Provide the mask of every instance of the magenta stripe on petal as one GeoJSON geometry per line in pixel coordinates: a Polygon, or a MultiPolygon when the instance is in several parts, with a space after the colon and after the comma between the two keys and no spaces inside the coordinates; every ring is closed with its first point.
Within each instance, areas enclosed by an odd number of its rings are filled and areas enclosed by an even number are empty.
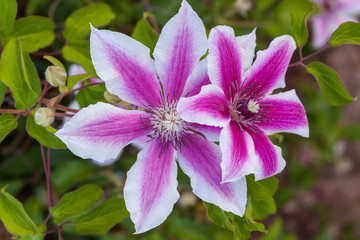
{"type": "Polygon", "coordinates": [[[286,132],[298,134],[304,137],[308,137],[309,135],[308,121],[306,115],[305,109],[296,95],[295,90],[290,91],[268,96],[259,102],[260,106],[260,114],[263,114],[263,116],[256,124],[260,129],[264,131],[266,135],[271,135],[278,132],[286,132]]]}
{"type": "Polygon", "coordinates": [[[93,63],[97,73],[101,79],[105,81],[107,89],[113,94],[117,95],[122,99],[133,104],[140,106],[154,105],[158,104],[161,91],[159,82],[156,75],[153,61],[150,57],[150,49],[133,39],[121,33],[113,32],[106,30],[98,30],[93,27],[90,40],[91,44],[91,55],[93,63]]]}
{"type": "Polygon", "coordinates": [[[178,111],[181,117],[185,120],[191,122],[195,122],[200,124],[204,124],[212,126],[218,126],[222,127],[226,125],[230,120],[230,115],[229,110],[228,103],[222,90],[215,85],[211,84],[202,87],[201,92],[197,95],[187,98],[181,98],[177,106],[178,111]]]}
{"type": "Polygon", "coordinates": [[[135,225],[136,233],[141,233],[151,229],[157,226],[163,222],[171,212],[175,203],[178,199],[179,195],[176,189],[177,187],[177,167],[174,156],[174,148],[170,145],[162,149],[160,141],[153,140],[138,154],[137,161],[127,173],[127,178],[124,189],[124,196],[126,207],[130,213],[130,217],[135,225]]]}
{"type": "Polygon", "coordinates": [[[241,86],[241,69],[242,69],[240,56],[241,57],[240,49],[237,44],[233,29],[229,27],[225,26],[219,26],[212,29],[209,36],[209,45],[208,68],[210,79],[212,83],[217,85],[222,88],[225,93],[226,97],[229,99],[234,96],[235,90],[241,86]]]}
{"type": "Polygon", "coordinates": [[[287,69],[293,53],[296,48],[295,42],[291,36],[283,35],[285,36],[278,37],[271,42],[269,48],[263,51],[258,51],[256,60],[251,68],[246,72],[245,77],[244,89],[246,89],[247,96],[254,96],[263,95],[271,93],[274,89],[281,88],[285,87],[285,74],[287,69]]]}
{"type": "Polygon", "coordinates": [[[220,147],[222,154],[222,161],[221,165],[222,169],[222,182],[230,182],[238,180],[242,177],[251,173],[255,173],[254,165],[257,163],[253,161],[256,158],[254,154],[254,146],[253,142],[251,138],[247,132],[242,130],[238,123],[232,121],[221,131],[220,138],[220,147]]]}
{"type": "Polygon", "coordinates": [[[132,110],[126,110],[104,103],[99,102],[81,110],[69,121],[56,134],[67,146],[75,154],[83,158],[92,158],[100,162],[103,162],[112,158],[116,158],[124,146],[128,144],[132,141],[142,136],[147,134],[148,130],[144,127],[143,120],[149,118],[148,114],[142,111],[132,110]]]}
{"type": "Polygon", "coordinates": [[[255,149],[255,153],[258,157],[260,169],[257,169],[255,175],[255,179],[258,180],[272,176],[280,172],[284,169],[285,165],[285,161],[282,157],[280,148],[272,144],[272,143],[266,135],[260,131],[251,130],[247,129],[248,132],[252,138],[254,143],[255,149]]]}
{"type": "Polygon", "coordinates": [[[196,13],[186,1],[183,1],[178,13],[171,19],[167,23],[164,27],[160,35],[154,51],[155,65],[157,72],[163,85],[165,95],[171,99],[177,98],[178,99],[181,95],[187,79],[193,70],[196,64],[206,52],[207,46],[207,39],[204,25],[199,17],[196,13]]]}
{"type": "Polygon", "coordinates": [[[221,167],[220,169],[221,153],[219,147],[215,144],[198,135],[194,134],[189,141],[188,145],[183,146],[180,151],[177,152],[179,165],[184,172],[186,174],[190,177],[192,189],[195,194],[203,200],[214,204],[226,211],[232,212],[238,215],[243,215],[246,203],[246,182],[244,178],[236,182],[221,184],[222,177],[221,176],[221,167]]]}

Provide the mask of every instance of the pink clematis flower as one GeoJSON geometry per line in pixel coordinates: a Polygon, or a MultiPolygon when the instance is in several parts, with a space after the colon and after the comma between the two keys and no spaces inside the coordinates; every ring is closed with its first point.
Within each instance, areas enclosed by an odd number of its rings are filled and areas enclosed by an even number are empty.
{"type": "Polygon", "coordinates": [[[312,19],[313,39],[312,43],[315,48],[320,48],[325,46],[333,32],[343,23],[349,21],[358,22],[356,16],[360,14],[360,0],[311,0],[319,6],[322,12],[318,15],[313,17],[312,19]]]}
{"type": "Polygon", "coordinates": [[[237,215],[243,215],[246,203],[246,182],[245,177],[236,182],[221,184],[221,152],[219,146],[210,141],[219,137],[219,128],[209,127],[184,121],[179,115],[176,108],[180,96],[190,96],[199,93],[202,85],[210,83],[207,73],[206,61],[199,59],[207,52],[207,38],[204,26],[201,20],[188,3],[184,0],[178,13],[164,26],[154,51],[154,61],[150,56],[150,50],[142,44],[124,34],[92,28],[90,40],[91,44],[91,57],[97,73],[105,83],[108,90],[127,102],[140,106],[139,110],[126,110],[104,103],[97,103],[81,110],[60,130],[56,134],[68,147],[75,154],[83,158],[92,158],[101,161],[114,157],[127,145],[136,140],[148,140],[145,148],[139,152],[136,162],[128,172],[124,190],[124,199],[137,233],[144,232],[161,224],[171,212],[174,204],[180,198],[177,189],[177,161],[182,170],[189,176],[194,193],[203,200],[214,204],[237,215]]]}
{"type": "Polygon", "coordinates": [[[289,132],[298,134],[305,137],[309,135],[307,116],[303,107],[294,90],[273,95],[268,95],[275,89],[285,87],[285,73],[293,52],[296,48],[294,40],[289,36],[281,36],[272,41],[268,49],[258,52],[256,61],[252,64],[256,42],[255,29],[251,34],[235,38],[233,28],[219,25],[211,30],[209,39],[208,71],[211,84],[202,87],[200,94],[186,98],[181,98],[178,104],[178,110],[183,120],[222,127],[220,135],[220,146],[222,153],[222,182],[236,181],[245,175],[254,173],[256,180],[268,177],[280,172],[285,166],[285,162],[281,155],[281,149],[273,145],[266,135],[270,135],[279,132],[289,132]]]}

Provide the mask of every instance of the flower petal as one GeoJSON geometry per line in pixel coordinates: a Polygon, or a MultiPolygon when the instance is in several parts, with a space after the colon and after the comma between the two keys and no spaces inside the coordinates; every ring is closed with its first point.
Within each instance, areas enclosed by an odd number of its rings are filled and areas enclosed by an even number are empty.
{"type": "Polygon", "coordinates": [[[191,123],[191,127],[193,127],[195,131],[199,132],[200,133],[205,136],[205,138],[209,140],[214,142],[218,142],[222,128],[221,127],[217,127],[205,125],[200,124],[196,123],[191,123]]]}
{"type": "Polygon", "coordinates": [[[185,97],[189,97],[193,96],[197,94],[201,91],[201,87],[205,85],[207,85],[211,83],[207,72],[207,62],[205,58],[198,63],[186,82],[183,92],[182,96],[185,97]]]}
{"type": "Polygon", "coordinates": [[[356,0],[340,0],[342,1],[338,1],[337,6],[338,12],[345,14],[353,15],[354,17],[360,15],[360,1],[356,0]]]}
{"type": "Polygon", "coordinates": [[[225,211],[229,211],[233,213],[241,216],[244,214],[247,196],[246,194],[247,190],[245,177],[235,182],[221,184],[221,167],[220,169],[221,154],[219,146],[197,135],[193,135],[191,142],[180,149],[182,150],[177,152],[179,165],[186,175],[187,174],[190,178],[193,192],[204,201],[217,205],[225,211]]]}
{"type": "Polygon", "coordinates": [[[314,48],[318,49],[326,45],[330,37],[332,32],[329,29],[327,23],[328,20],[327,20],[326,16],[322,15],[318,15],[320,16],[315,16],[311,19],[312,23],[312,44],[314,48]]]}
{"type": "Polygon", "coordinates": [[[92,61],[97,73],[106,84],[106,88],[113,94],[117,95],[124,101],[141,106],[155,105],[158,104],[161,91],[160,86],[155,71],[153,61],[150,57],[150,49],[139,42],[121,33],[104,30],[92,29],[90,40],[90,46],[92,61]]]}
{"type": "Polygon", "coordinates": [[[155,67],[162,83],[165,95],[172,99],[180,97],[187,79],[193,70],[195,65],[206,52],[207,48],[207,38],[205,28],[201,20],[197,14],[185,0],[183,0],[181,7],[176,15],[166,23],[160,35],[153,54],[155,59],[155,67]]]}
{"type": "Polygon", "coordinates": [[[266,135],[271,135],[278,132],[285,132],[294,133],[304,137],[309,137],[309,131],[308,122],[305,110],[301,102],[297,96],[295,90],[284,92],[278,94],[267,96],[263,100],[259,101],[260,107],[260,114],[265,114],[256,124],[260,129],[264,131],[266,135]]]}
{"type": "Polygon", "coordinates": [[[223,89],[227,98],[229,99],[234,96],[234,92],[235,88],[241,86],[241,68],[242,70],[241,53],[242,49],[238,47],[234,33],[234,31],[232,28],[225,26],[217,26],[211,30],[209,37],[209,46],[208,65],[208,69],[210,81],[218,86],[223,89]]]}
{"type": "Polygon", "coordinates": [[[247,132],[242,130],[238,124],[234,121],[230,121],[228,125],[221,131],[219,142],[220,147],[222,154],[222,160],[221,164],[222,172],[222,182],[231,182],[236,181],[248,174],[254,173],[257,168],[254,167],[259,163],[256,160],[254,149],[254,144],[250,136],[247,132]]]}
{"type": "Polygon", "coordinates": [[[140,233],[145,232],[161,224],[168,216],[171,212],[175,203],[179,198],[179,194],[177,191],[177,167],[174,156],[174,148],[170,145],[165,148],[162,148],[159,141],[151,141],[138,155],[137,160],[128,172],[124,190],[124,198],[127,209],[130,213],[130,219],[134,222],[136,231],[135,233],[140,233]]]}
{"type": "Polygon", "coordinates": [[[148,130],[144,127],[142,119],[150,118],[148,114],[142,111],[132,110],[124,110],[105,103],[100,102],[96,104],[82,109],[69,121],[66,122],[63,128],[58,131],[55,135],[61,139],[73,153],[83,158],[91,158],[97,161],[102,162],[117,157],[121,150],[132,141],[146,134],[148,130]]]}
{"type": "Polygon", "coordinates": [[[236,39],[237,45],[244,51],[241,51],[242,69],[243,73],[248,70],[251,66],[252,65],[255,54],[256,40],[256,27],[250,34],[239,36],[236,37],[236,39]]]}
{"type": "Polygon", "coordinates": [[[282,171],[285,167],[286,163],[281,154],[281,148],[272,144],[268,137],[262,132],[248,129],[247,131],[252,138],[254,143],[255,149],[255,153],[258,158],[258,164],[256,164],[255,179],[256,181],[265,178],[272,176],[282,171]]]}
{"type": "Polygon", "coordinates": [[[285,74],[287,69],[293,53],[296,48],[295,42],[291,36],[285,35],[280,37],[275,38],[271,43],[268,49],[262,51],[258,51],[256,59],[253,65],[245,74],[245,79],[244,88],[249,96],[255,97],[271,93],[274,89],[281,88],[285,87],[285,74]]]}
{"type": "Polygon", "coordinates": [[[225,97],[224,92],[218,86],[211,84],[202,87],[200,94],[187,98],[181,98],[177,106],[177,109],[182,119],[183,119],[189,122],[196,122],[196,123],[222,127],[226,125],[230,120],[230,115],[228,106],[228,102],[225,97]]]}

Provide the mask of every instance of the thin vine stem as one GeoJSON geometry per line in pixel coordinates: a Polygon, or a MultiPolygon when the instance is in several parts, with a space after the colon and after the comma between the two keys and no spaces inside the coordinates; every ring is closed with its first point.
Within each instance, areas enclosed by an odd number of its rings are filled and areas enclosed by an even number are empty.
{"type": "Polygon", "coordinates": [[[72,117],[75,115],[73,114],[61,113],[57,112],[56,111],[55,116],[62,117],[72,117]]]}
{"type": "Polygon", "coordinates": [[[56,50],[58,51],[50,52],[37,52],[31,53],[31,55],[38,56],[46,56],[44,55],[55,56],[60,55],[62,54],[62,50],[56,50]]]}
{"type": "Polygon", "coordinates": [[[38,100],[39,100],[38,105],[37,103],[37,108],[40,107],[41,104],[43,99],[44,99],[45,95],[47,92],[52,86],[53,85],[49,85],[49,84],[46,80],[43,88],[43,91],[41,95],[38,100]]]}
{"type": "Polygon", "coordinates": [[[63,96],[69,95],[75,92],[88,87],[95,86],[102,84],[102,82],[98,82],[100,83],[93,83],[77,88],[67,92],[63,93],[63,96]]]}
{"type": "Polygon", "coordinates": [[[45,234],[57,232],[60,230],[62,230],[63,226],[68,225],[73,223],[70,222],[67,222],[63,223],[57,226],[56,228],[48,230],[42,233],[45,234]]]}
{"type": "Polygon", "coordinates": [[[332,46],[329,44],[327,45],[323,48],[305,57],[302,56],[302,50],[303,49],[299,48],[299,57],[300,59],[296,62],[291,64],[290,63],[288,67],[293,67],[299,65],[304,67],[308,67],[302,62],[305,61],[315,56],[324,52],[330,48],[332,46]]]}
{"type": "Polygon", "coordinates": [[[22,114],[26,112],[26,111],[14,109],[0,109],[0,113],[7,113],[18,114],[22,114]]]}
{"type": "Polygon", "coordinates": [[[57,7],[61,1],[62,0],[57,0],[53,1],[53,2],[50,7],[48,14],[49,20],[50,18],[53,22],[54,20],[55,11],[57,7]]]}
{"type": "Polygon", "coordinates": [[[54,207],[53,195],[51,181],[51,148],[47,148],[47,167],[49,182],[49,188],[48,186],[49,192],[49,207],[54,207]]]}
{"type": "Polygon", "coordinates": [[[50,165],[49,167],[50,159],[50,151],[48,147],[48,158],[46,161],[44,147],[40,142],[40,146],[41,152],[44,168],[45,175],[46,179],[48,196],[48,204],[50,208],[54,206],[53,202],[52,193],[50,170],[50,165]]]}

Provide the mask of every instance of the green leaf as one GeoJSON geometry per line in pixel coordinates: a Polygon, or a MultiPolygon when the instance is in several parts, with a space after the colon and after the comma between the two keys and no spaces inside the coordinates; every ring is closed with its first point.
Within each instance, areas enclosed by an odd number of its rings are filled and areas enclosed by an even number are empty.
{"type": "Polygon", "coordinates": [[[1,107],[3,100],[5,96],[5,93],[7,89],[7,86],[0,81],[0,107],[1,107]]]}
{"type": "Polygon", "coordinates": [[[35,123],[34,116],[30,115],[27,119],[26,125],[26,129],[30,136],[31,136],[37,140],[43,145],[50,148],[66,148],[66,145],[57,137],[52,133],[48,132],[45,128],[35,123]]]}
{"type": "Polygon", "coordinates": [[[317,80],[320,86],[321,90],[329,104],[333,105],[342,106],[350,103],[354,101],[354,100],[344,87],[336,72],[329,67],[319,62],[313,62],[308,65],[307,71],[313,75],[317,80]]]}
{"type": "Polygon", "coordinates": [[[97,77],[97,75],[91,60],[90,53],[90,45],[89,41],[84,41],[82,45],[83,46],[68,45],[63,47],[63,55],[65,59],[69,61],[78,63],[84,68],[86,72],[90,74],[94,77],[97,77]]]}
{"type": "Polygon", "coordinates": [[[253,231],[265,232],[265,228],[263,224],[258,222],[253,221],[253,220],[248,218],[245,216],[243,217],[235,216],[235,222],[236,224],[240,224],[244,225],[247,230],[252,232],[253,231]]]}
{"type": "Polygon", "coordinates": [[[103,234],[107,232],[111,228],[115,225],[121,222],[130,215],[126,209],[125,204],[123,199],[113,198],[112,199],[108,199],[104,201],[97,207],[87,214],[74,219],[71,221],[75,224],[75,228],[78,234],[103,234]]]}
{"type": "MultiPolygon", "coordinates": [[[[44,211],[42,202],[35,196],[34,195],[30,197],[29,197],[24,204],[24,208],[27,213],[35,223],[41,223],[44,219],[44,211]]],[[[39,228],[44,226],[38,225],[39,230],[43,231],[39,228]]],[[[43,230],[46,231],[46,230],[47,229],[43,230]]]]}
{"type": "Polygon", "coordinates": [[[9,39],[16,38],[20,40],[22,47],[25,52],[35,52],[42,48],[47,46],[51,44],[55,38],[54,32],[55,25],[49,18],[40,16],[29,16],[16,20],[15,22],[13,30],[9,35],[9,39]]]}
{"type": "Polygon", "coordinates": [[[28,236],[16,238],[19,240],[42,240],[44,239],[44,235],[37,235],[33,236],[28,236]]]}
{"type": "Polygon", "coordinates": [[[226,215],[224,211],[222,209],[215,205],[207,202],[204,202],[205,205],[207,209],[207,214],[210,219],[216,224],[221,226],[227,228],[227,224],[228,220],[226,215]]]}
{"type": "Polygon", "coordinates": [[[307,23],[307,19],[312,10],[311,8],[295,8],[290,11],[290,25],[292,32],[292,34],[298,47],[303,47],[306,43],[308,39],[308,32],[306,24],[307,23]]]}
{"type": "Polygon", "coordinates": [[[0,0],[0,7],[1,11],[0,18],[0,32],[4,35],[8,35],[6,34],[10,33],[13,28],[13,26],[15,19],[17,11],[17,4],[16,0],[0,0]]]}
{"type": "Polygon", "coordinates": [[[77,74],[79,75],[74,75],[69,77],[67,80],[67,84],[68,90],[70,90],[78,83],[89,78],[91,78],[91,75],[89,74],[77,74]]]}
{"type": "Polygon", "coordinates": [[[57,59],[55,57],[46,55],[47,56],[42,57],[52,63],[53,65],[63,68],[65,71],[65,68],[63,64],[57,59]]]}
{"type": "Polygon", "coordinates": [[[65,221],[71,218],[78,216],[87,212],[92,208],[94,204],[101,200],[101,197],[104,191],[97,185],[89,184],[82,187],[75,191],[65,194],[60,201],[54,208],[50,208],[50,212],[53,217],[54,215],[54,222],[57,224],[63,223],[65,221]]]}
{"type": "Polygon", "coordinates": [[[93,4],[78,10],[71,14],[67,19],[65,23],[65,28],[63,33],[64,37],[67,41],[71,42],[79,40],[83,40],[89,35],[90,31],[90,23],[95,27],[107,25],[111,20],[115,18],[115,15],[109,6],[100,2],[99,4],[93,4]]]}
{"type": "Polygon", "coordinates": [[[255,199],[249,198],[248,202],[247,211],[249,211],[249,215],[251,215],[254,219],[258,220],[262,220],[266,218],[269,214],[275,214],[277,209],[277,207],[274,201],[272,200],[255,199]]]}
{"type": "Polygon", "coordinates": [[[14,115],[6,113],[0,115],[0,144],[8,134],[13,130],[17,128],[18,124],[17,120],[15,119],[14,115]]]}
{"type": "Polygon", "coordinates": [[[330,38],[329,43],[333,46],[337,46],[343,44],[353,44],[360,45],[360,23],[350,22],[346,22],[342,24],[337,28],[337,29],[332,35],[330,38]]]}
{"type": "Polygon", "coordinates": [[[255,181],[254,175],[249,175],[247,176],[246,176],[248,192],[248,196],[249,196],[254,199],[269,200],[273,200],[273,195],[277,188],[278,180],[274,177],[268,178],[271,180],[266,180],[266,179],[258,181],[255,181]]]}
{"type": "Polygon", "coordinates": [[[81,108],[83,108],[88,106],[91,104],[95,104],[100,101],[102,102],[106,102],[106,101],[104,97],[105,88],[105,84],[100,84],[102,85],[96,86],[88,87],[80,90],[78,94],[76,95],[76,99],[78,102],[81,108]]]}
{"type": "Polygon", "coordinates": [[[36,102],[38,97],[41,93],[41,87],[39,78],[35,67],[30,58],[28,54],[23,53],[20,43],[17,39],[12,39],[7,44],[4,49],[1,57],[0,72],[0,77],[1,81],[7,85],[11,90],[15,100],[15,107],[21,110],[25,110],[30,107],[36,102]]]}
{"type": "Polygon", "coordinates": [[[0,193],[0,220],[2,221],[6,228],[11,234],[21,236],[37,235],[42,234],[34,223],[26,213],[21,203],[8,193],[7,193],[2,190],[0,193]]]}
{"type": "Polygon", "coordinates": [[[246,176],[247,181],[248,195],[248,202],[246,211],[248,219],[255,219],[260,220],[265,219],[267,215],[272,214],[276,212],[276,205],[274,201],[273,196],[277,189],[278,184],[278,180],[274,177],[267,178],[259,181],[255,181],[255,179],[253,175],[246,176]]]}
{"type": "Polygon", "coordinates": [[[146,19],[147,14],[144,14],[144,17],[138,21],[131,36],[136,40],[142,43],[146,46],[150,48],[152,54],[158,39],[158,35],[156,33],[152,28],[146,19]]]}

